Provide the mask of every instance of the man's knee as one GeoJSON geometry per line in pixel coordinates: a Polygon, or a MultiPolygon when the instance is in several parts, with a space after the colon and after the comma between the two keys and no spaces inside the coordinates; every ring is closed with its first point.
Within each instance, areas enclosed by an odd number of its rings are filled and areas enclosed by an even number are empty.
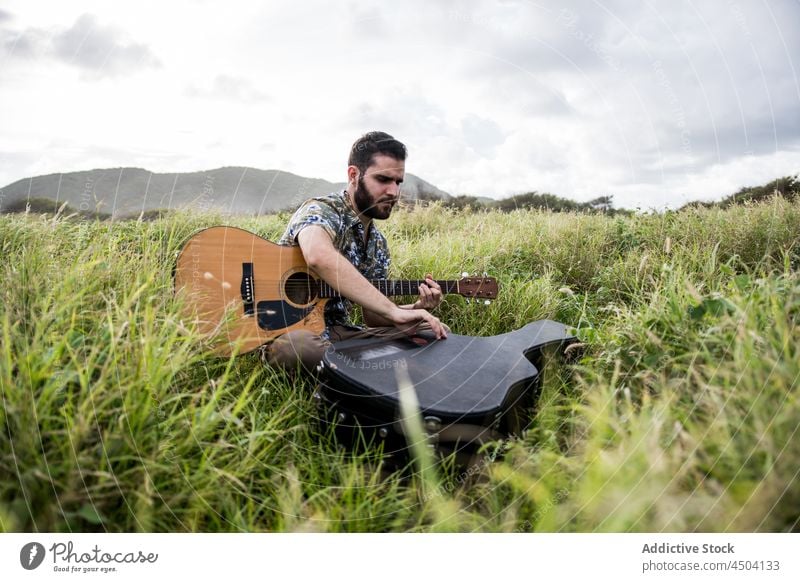
{"type": "Polygon", "coordinates": [[[269,344],[264,351],[264,359],[269,365],[278,366],[289,369],[295,369],[299,363],[307,370],[313,372],[316,366],[320,362],[329,343],[310,331],[304,330],[295,330],[282,335],[269,344]]]}

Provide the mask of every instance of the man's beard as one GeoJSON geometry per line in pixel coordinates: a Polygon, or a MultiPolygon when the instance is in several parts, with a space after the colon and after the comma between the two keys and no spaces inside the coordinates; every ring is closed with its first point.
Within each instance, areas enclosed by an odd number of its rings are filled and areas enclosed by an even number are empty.
{"type": "Polygon", "coordinates": [[[354,194],[354,202],[359,213],[369,218],[381,220],[386,219],[390,216],[394,205],[394,201],[386,201],[391,203],[388,209],[384,210],[381,206],[372,203],[370,195],[363,182],[363,176],[359,176],[357,188],[354,194]]]}

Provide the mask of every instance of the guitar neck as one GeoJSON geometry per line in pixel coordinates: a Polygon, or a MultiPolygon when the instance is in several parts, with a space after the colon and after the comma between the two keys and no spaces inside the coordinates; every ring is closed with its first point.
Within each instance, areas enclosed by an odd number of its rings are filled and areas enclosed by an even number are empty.
{"type": "MultiPolygon", "coordinates": [[[[389,296],[417,295],[419,291],[418,287],[426,281],[424,280],[400,280],[376,279],[369,282],[384,295],[389,296]]],[[[436,283],[438,283],[444,294],[459,294],[459,280],[437,280],[436,283]]],[[[342,295],[325,282],[320,281],[320,298],[337,298],[342,295]]]]}

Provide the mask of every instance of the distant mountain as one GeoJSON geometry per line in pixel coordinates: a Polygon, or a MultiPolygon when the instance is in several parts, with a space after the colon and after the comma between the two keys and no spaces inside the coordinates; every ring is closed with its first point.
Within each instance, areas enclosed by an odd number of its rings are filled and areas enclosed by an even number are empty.
{"type": "MultiPolygon", "coordinates": [[[[118,216],[138,214],[149,210],[171,208],[191,208],[229,212],[235,214],[261,214],[294,208],[305,199],[343,189],[346,183],[332,183],[322,179],[308,178],[278,170],[262,170],[246,167],[226,167],[212,170],[187,173],[155,173],[139,168],[114,168],[45,175],[19,180],[0,189],[0,212],[11,207],[18,208],[22,200],[49,199],[60,205],[67,202],[72,209],[85,212],[102,212],[118,216]]],[[[406,174],[402,189],[403,194],[407,200],[438,198],[448,200],[452,196],[412,174],[406,174]]]]}

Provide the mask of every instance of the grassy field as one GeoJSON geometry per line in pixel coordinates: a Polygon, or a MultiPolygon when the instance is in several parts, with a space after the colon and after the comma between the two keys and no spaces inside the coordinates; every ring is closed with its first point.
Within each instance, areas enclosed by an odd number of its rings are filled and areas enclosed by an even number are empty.
{"type": "Polygon", "coordinates": [[[458,334],[491,335],[513,330],[533,320],[549,318],[571,325],[590,346],[579,363],[550,372],[531,429],[507,446],[506,454],[469,475],[428,465],[409,480],[381,474],[379,451],[350,457],[317,430],[311,385],[262,366],[253,354],[227,360],[209,356],[207,344],[180,318],[172,293],[171,269],[182,242],[200,227],[230,223],[276,240],[288,216],[234,219],[210,214],[176,213],[152,222],[104,222],[24,215],[0,216],[2,299],[0,306],[0,529],[6,531],[614,531],[796,531],[800,529],[800,401],[800,204],[777,199],[757,205],[627,217],[530,212],[469,214],[433,207],[395,214],[384,226],[393,251],[394,276],[414,278],[429,270],[441,278],[486,271],[500,279],[502,295],[489,307],[466,305],[461,297],[449,297],[438,313],[458,334]]]}

